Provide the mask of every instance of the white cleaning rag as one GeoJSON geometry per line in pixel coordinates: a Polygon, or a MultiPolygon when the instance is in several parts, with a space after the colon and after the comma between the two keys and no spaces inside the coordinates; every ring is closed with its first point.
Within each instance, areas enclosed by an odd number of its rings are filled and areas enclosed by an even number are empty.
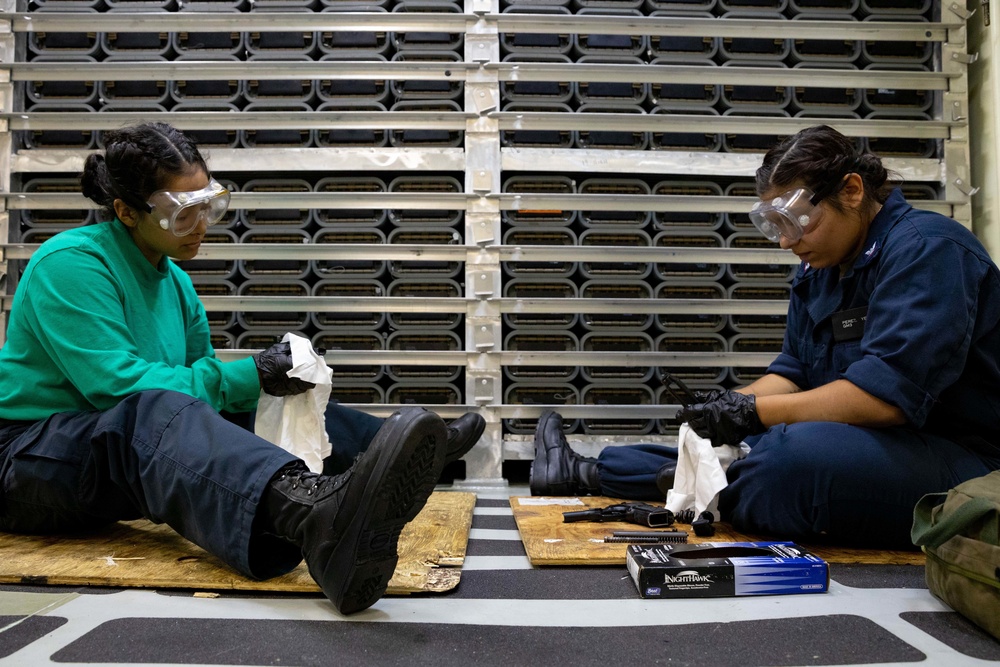
{"type": "Polygon", "coordinates": [[[726,470],[733,461],[744,458],[751,449],[745,444],[713,447],[709,439],[701,437],[686,422],[680,426],[678,437],[678,459],[673,488],[668,492],[665,507],[676,514],[693,508],[696,516],[706,510],[715,513],[717,518],[718,493],[727,486],[726,470]]]}
{"type": "Polygon", "coordinates": [[[322,472],[324,459],[331,454],[331,444],[325,428],[325,414],[332,387],[332,372],[321,355],[315,352],[309,340],[290,331],[281,339],[290,343],[293,367],[288,372],[288,376],[314,383],[315,387],[301,394],[283,397],[277,397],[261,392],[256,415],[255,434],[283,448],[304,461],[312,472],[322,472]]]}

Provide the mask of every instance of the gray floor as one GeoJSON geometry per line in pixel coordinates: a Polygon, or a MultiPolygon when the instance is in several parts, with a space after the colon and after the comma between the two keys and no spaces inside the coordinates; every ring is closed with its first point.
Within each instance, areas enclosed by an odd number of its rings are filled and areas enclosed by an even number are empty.
{"type": "Polygon", "coordinates": [[[634,664],[777,666],[782,665],[1000,665],[1000,644],[935,599],[924,586],[923,568],[910,566],[831,566],[832,584],[827,594],[686,600],[640,600],[624,568],[533,568],[525,556],[507,500],[508,494],[524,494],[521,488],[479,493],[460,587],[445,595],[382,598],[373,608],[348,618],[340,617],[322,596],[226,594],[216,597],[194,597],[191,592],[15,586],[0,586],[0,666],[61,664],[152,665],[589,665],[634,664]]]}

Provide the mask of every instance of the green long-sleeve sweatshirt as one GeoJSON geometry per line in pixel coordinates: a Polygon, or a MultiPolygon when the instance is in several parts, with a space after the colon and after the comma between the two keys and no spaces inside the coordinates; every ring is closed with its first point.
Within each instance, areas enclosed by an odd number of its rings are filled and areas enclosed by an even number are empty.
{"type": "Polygon", "coordinates": [[[57,412],[107,410],[128,395],[145,390],[164,389],[190,394],[220,410],[243,411],[254,408],[260,391],[254,361],[249,358],[223,363],[214,356],[206,314],[187,275],[166,257],[154,268],[133,242],[124,225],[117,220],[62,232],[43,244],[32,257],[16,289],[5,344],[0,350],[0,419],[37,421],[57,412]]]}

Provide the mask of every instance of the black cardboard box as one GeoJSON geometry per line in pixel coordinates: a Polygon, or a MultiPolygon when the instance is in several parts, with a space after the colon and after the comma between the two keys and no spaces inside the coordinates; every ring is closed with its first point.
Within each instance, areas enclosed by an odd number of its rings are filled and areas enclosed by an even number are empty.
{"type": "Polygon", "coordinates": [[[713,543],[685,544],[630,545],[627,550],[627,567],[642,598],[716,597],[827,592],[829,585],[829,569],[827,563],[804,548],[791,542],[717,542],[713,543]]]}

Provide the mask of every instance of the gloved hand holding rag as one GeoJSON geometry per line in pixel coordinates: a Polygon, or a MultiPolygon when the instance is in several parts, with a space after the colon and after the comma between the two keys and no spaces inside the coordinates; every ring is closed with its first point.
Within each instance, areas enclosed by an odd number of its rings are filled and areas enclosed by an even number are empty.
{"type": "Polygon", "coordinates": [[[680,421],[685,422],[701,437],[709,439],[713,447],[725,445],[738,445],[748,436],[762,433],[766,430],[757,413],[755,395],[728,390],[711,392],[697,396],[704,401],[685,406],[676,415],[680,421]]]}
{"type": "Polygon", "coordinates": [[[314,350],[309,340],[294,333],[287,333],[279,343],[255,357],[262,388],[257,407],[255,433],[302,459],[313,473],[322,471],[324,460],[331,452],[331,444],[325,428],[325,413],[332,388],[332,370],[327,366],[323,355],[314,350]]]}
{"type": "Polygon", "coordinates": [[[717,517],[718,493],[727,486],[726,471],[731,463],[746,456],[750,448],[742,442],[746,436],[764,432],[765,428],[756,412],[755,397],[728,390],[716,390],[705,393],[691,392],[691,403],[683,404],[676,417],[682,422],[678,438],[678,460],[673,487],[667,494],[666,507],[676,514],[692,509],[696,516],[707,510],[717,517]]]}
{"type": "Polygon", "coordinates": [[[315,387],[315,383],[306,381],[289,373],[295,365],[292,354],[291,344],[287,335],[282,341],[253,356],[257,370],[259,380],[262,391],[271,396],[283,397],[303,393],[315,387]]]}

